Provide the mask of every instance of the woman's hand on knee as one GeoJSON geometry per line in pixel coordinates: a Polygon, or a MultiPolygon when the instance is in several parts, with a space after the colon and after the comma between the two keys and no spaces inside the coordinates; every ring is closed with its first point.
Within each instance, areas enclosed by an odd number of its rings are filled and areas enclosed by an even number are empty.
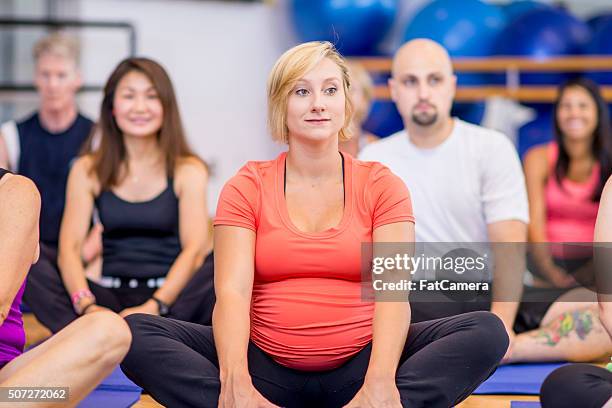
{"type": "Polygon", "coordinates": [[[144,303],[138,306],[123,309],[123,310],[118,314],[124,318],[132,314],[140,313],[147,314],[155,315],[159,315],[159,308],[156,302],[150,299],[144,303]]]}
{"type": "Polygon", "coordinates": [[[96,304],[92,304],[92,305],[87,307],[87,308],[82,315],[85,315],[97,312],[108,312],[115,313],[110,309],[96,304]]]}
{"type": "Polygon", "coordinates": [[[366,380],[361,388],[354,397],[344,408],[402,408],[399,390],[396,385],[394,377],[389,379],[379,380],[366,380]]]}
{"type": "Polygon", "coordinates": [[[553,265],[548,272],[550,281],[554,287],[559,288],[569,288],[579,286],[574,277],[562,268],[555,265],[553,265]]]}

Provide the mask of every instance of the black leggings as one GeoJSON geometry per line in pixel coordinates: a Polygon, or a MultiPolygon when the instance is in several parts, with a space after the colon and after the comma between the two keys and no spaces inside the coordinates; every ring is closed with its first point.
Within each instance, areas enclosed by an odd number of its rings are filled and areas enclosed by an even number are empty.
{"type": "Polygon", "coordinates": [[[544,382],[541,388],[541,395],[540,397],[542,408],[602,408],[612,397],[612,373],[603,368],[587,364],[572,364],[558,368],[549,375],[544,382]]]}
{"type": "MultiPolygon", "coordinates": [[[[23,298],[25,303],[29,306],[37,319],[55,334],[77,318],[69,296],[63,284],[57,264],[57,250],[41,244],[41,253],[39,261],[30,268],[23,298]]],[[[169,316],[177,319],[205,324],[211,324],[215,300],[213,271],[215,266],[212,252],[205,260],[203,264],[194,275],[171,307],[169,316]]],[[[106,288],[88,279],[88,284],[91,291],[96,297],[97,304],[118,312],[125,308],[140,305],[150,299],[156,288],[143,287],[133,288],[126,287],[118,288],[106,288]]]]}
{"type": "MultiPolygon", "coordinates": [[[[459,316],[419,323],[411,324],[409,332],[396,374],[396,383],[400,393],[403,406],[412,408],[423,407],[451,407],[469,396],[496,368],[508,348],[508,338],[500,319],[488,312],[474,312],[459,316]]],[[[129,352],[121,366],[127,376],[150,393],[155,400],[167,407],[217,407],[220,389],[219,366],[211,327],[140,314],[126,318],[132,332],[133,341],[129,352]]],[[[283,367],[251,342],[248,348],[248,366],[255,388],[269,401],[282,407],[341,407],[350,401],[363,384],[371,351],[370,344],[339,368],[322,372],[305,372],[283,367]]]]}

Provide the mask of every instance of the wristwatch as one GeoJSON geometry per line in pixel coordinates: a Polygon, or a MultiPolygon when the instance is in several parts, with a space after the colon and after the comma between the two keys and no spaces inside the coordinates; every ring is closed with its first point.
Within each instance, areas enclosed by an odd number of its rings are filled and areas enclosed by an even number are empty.
{"type": "Polygon", "coordinates": [[[155,301],[157,303],[159,315],[163,317],[168,315],[169,313],[170,305],[169,305],[158,298],[152,295],[151,299],[155,301]]]}

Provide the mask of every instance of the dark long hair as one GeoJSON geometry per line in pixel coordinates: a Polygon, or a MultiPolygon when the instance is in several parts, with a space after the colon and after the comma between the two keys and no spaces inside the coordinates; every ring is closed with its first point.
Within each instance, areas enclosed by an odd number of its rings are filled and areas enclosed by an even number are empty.
{"type": "Polygon", "coordinates": [[[557,119],[557,115],[561,100],[565,92],[568,88],[577,87],[583,88],[591,97],[595,103],[597,111],[597,123],[593,135],[591,151],[596,160],[600,166],[600,175],[599,182],[592,196],[592,200],[596,202],[600,200],[602,191],[605,184],[612,172],[612,134],[610,124],[610,117],[607,105],[602,96],[597,85],[591,80],[584,78],[575,78],[567,81],[560,86],[557,99],[554,105],[553,115],[555,136],[559,151],[558,157],[555,167],[555,177],[560,186],[562,180],[568,173],[570,159],[564,144],[564,137],[562,133],[557,119]]]}
{"type": "Polygon", "coordinates": [[[181,157],[197,157],[192,151],[188,145],[182,123],[174,90],[170,78],[162,66],[155,61],[145,58],[128,58],[119,63],[109,78],[105,86],[99,121],[96,127],[97,131],[101,137],[99,146],[93,153],[93,161],[92,172],[96,174],[103,191],[119,183],[119,173],[122,164],[127,164],[127,155],[122,133],[115,120],[113,113],[113,101],[118,84],[123,77],[130,72],[137,71],[147,76],[155,88],[163,108],[163,121],[157,136],[159,146],[165,159],[167,177],[173,177],[176,163],[181,157]]]}

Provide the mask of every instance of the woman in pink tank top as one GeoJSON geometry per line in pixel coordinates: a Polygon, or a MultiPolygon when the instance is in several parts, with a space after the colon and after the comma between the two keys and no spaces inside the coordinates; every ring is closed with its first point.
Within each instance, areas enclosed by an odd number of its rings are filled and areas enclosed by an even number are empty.
{"type": "Polygon", "coordinates": [[[557,287],[571,287],[577,283],[572,273],[587,271],[592,255],[590,245],[582,246],[574,243],[591,243],[602,189],[612,170],[611,135],[608,109],[596,85],[591,81],[582,78],[568,81],[560,87],[559,95],[554,107],[554,118],[555,140],[545,145],[533,148],[527,154],[524,162],[530,207],[529,239],[532,244],[530,250],[530,271],[539,278],[544,278],[557,287]]]}
{"type": "MultiPolygon", "coordinates": [[[[79,319],[46,341],[30,351],[23,353],[25,335],[20,306],[26,275],[31,264],[37,261],[39,253],[38,239],[39,231],[40,196],[33,183],[25,177],[11,175],[5,170],[0,168],[0,283],[0,370],[0,388],[45,387],[62,387],[51,396],[59,398],[49,406],[61,401],[63,406],[74,406],[117,366],[129,349],[131,338],[127,324],[117,315],[108,311],[98,312],[79,319]]],[[[11,398],[11,394],[5,394],[4,398],[11,398]]]]}

